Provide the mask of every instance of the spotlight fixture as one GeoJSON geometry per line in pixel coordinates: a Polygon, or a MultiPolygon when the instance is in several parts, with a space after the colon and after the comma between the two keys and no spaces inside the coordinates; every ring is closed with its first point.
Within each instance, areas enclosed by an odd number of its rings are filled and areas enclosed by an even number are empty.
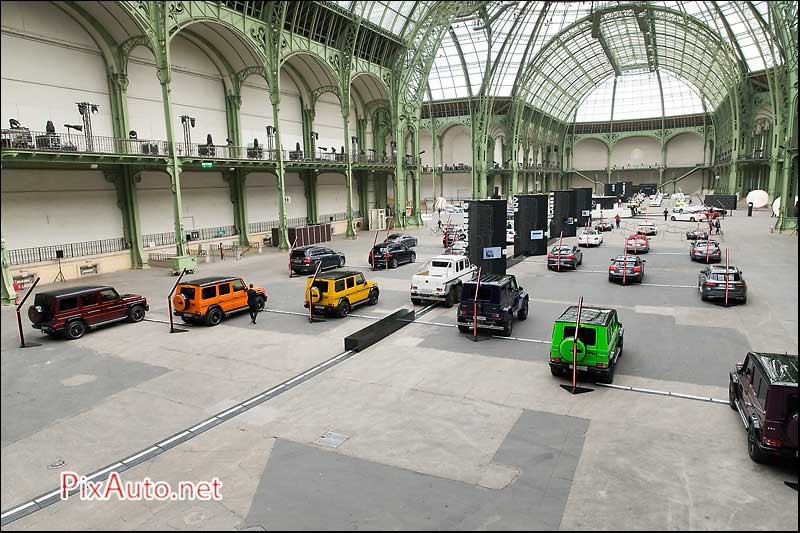
{"type": "Polygon", "coordinates": [[[55,127],[52,121],[48,120],[46,124],[46,133],[49,134],[55,134],[55,127]]]}
{"type": "Polygon", "coordinates": [[[79,132],[83,130],[83,126],[82,125],[78,125],[64,124],[64,127],[67,128],[67,129],[69,133],[69,130],[73,129],[79,132]]]}
{"type": "Polygon", "coordinates": [[[14,119],[9,119],[10,128],[13,129],[19,129],[21,126],[20,122],[18,120],[14,119]]]}
{"type": "Polygon", "coordinates": [[[233,145],[233,141],[229,138],[226,138],[226,140],[227,146],[231,146],[233,145]]]}
{"type": "Polygon", "coordinates": [[[419,152],[419,156],[424,155],[422,154],[426,153],[426,150],[423,150],[419,152]]]}
{"type": "Polygon", "coordinates": [[[138,135],[136,131],[135,130],[131,130],[129,133],[129,138],[132,140],[136,140],[138,137],[138,135]]]}
{"type": "Polygon", "coordinates": [[[83,131],[86,138],[86,143],[87,151],[93,151],[93,136],[91,116],[99,112],[99,106],[88,102],[80,102],[76,103],[79,113],[82,117],[83,121],[83,131]]]}

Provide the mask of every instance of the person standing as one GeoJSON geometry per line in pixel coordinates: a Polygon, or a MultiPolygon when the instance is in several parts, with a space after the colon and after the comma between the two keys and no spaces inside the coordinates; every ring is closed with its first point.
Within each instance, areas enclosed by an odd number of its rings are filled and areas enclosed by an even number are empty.
{"type": "Polygon", "coordinates": [[[616,229],[620,229],[620,225],[621,219],[620,215],[617,213],[615,217],[615,219],[616,229]]]}
{"type": "Polygon", "coordinates": [[[221,260],[224,260],[224,254],[223,243],[220,242],[219,246],[220,256],[221,260]]]}
{"type": "Polygon", "coordinates": [[[667,208],[665,208],[663,212],[664,217],[664,221],[667,221],[669,212],[667,208]]]}
{"type": "Polygon", "coordinates": [[[715,224],[716,234],[719,235],[721,234],[721,223],[719,219],[718,218],[715,222],[715,224]]]}
{"type": "Polygon", "coordinates": [[[254,289],[254,285],[250,283],[247,293],[247,301],[250,315],[252,323],[256,325],[256,319],[259,312],[259,302],[260,296],[258,292],[254,289]]]}

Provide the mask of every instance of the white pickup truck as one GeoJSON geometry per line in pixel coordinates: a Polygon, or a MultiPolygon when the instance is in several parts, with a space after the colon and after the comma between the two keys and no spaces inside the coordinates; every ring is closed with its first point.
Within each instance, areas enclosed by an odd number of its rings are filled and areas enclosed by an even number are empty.
{"type": "Polygon", "coordinates": [[[411,290],[411,302],[417,305],[426,300],[440,301],[444,303],[446,307],[450,307],[459,301],[462,282],[470,281],[478,268],[471,264],[468,258],[462,255],[440,255],[434,257],[421,267],[420,271],[412,277],[411,290]]]}

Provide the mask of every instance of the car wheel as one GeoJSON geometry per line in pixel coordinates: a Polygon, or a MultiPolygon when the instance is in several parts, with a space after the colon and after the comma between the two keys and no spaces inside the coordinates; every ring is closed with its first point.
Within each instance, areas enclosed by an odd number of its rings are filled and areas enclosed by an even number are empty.
{"type": "Polygon", "coordinates": [[[145,310],[143,306],[139,305],[135,305],[129,309],[128,316],[128,321],[135,323],[139,322],[143,320],[145,316],[145,310]]]}
{"type": "Polygon", "coordinates": [[[222,311],[218,308],[213,308],[207,312],[206,317],[206,324],[209,326],[215,326],[219,324],[223,319],[223,315],[222,311]]]}
{"type": "Polygon", "coordinates": [[[378,289],[373,288],[370,292],[368,300],[368,305],[372,306],[376,305],[378,303],[379,293],[378,289]]]}
{"type": "Polygon", "coordinates": [[[265,307],[265,298],[260,296],[256,299],[256,306],[258,310],[259,311],[263,311],[265,307]]]}
{"type": "Polygon", "coordinates": [[[350,308],[350,303],[344,299],[340,301],[337,310],[339,318],[345,318],[349,314],[350,308]]]}
{"type": "Polygon", "coordinates": [[[578,262],[577,264],[578,266],[582,265],[582,255],[581,258],[578,262]]]}
{"type": "Polygon", "coordinates": [[[195,322],[195,320],[193,318],[182,315],[180,317],[183,323],[188,324],[194,324],[195,322]]]}
{"type": "Polygon", "coordinates": [[[529,310],[529,304],[526,300],[524,307],[523,307],[519,310],[517,314],[517,318],[520,320],[526,320],[529,310]]]}
{"type": "Polygon", "coordinates": [[[509,321],[506,325],[505,323],[502,333],[502,336],[507,337],[511,336],[511,334],[513,330],[513,322],[509,321]]]}
{"type": "Polygon", "coordinates": [[[556,377],[562,377],[563,373],[561,369],[556,367],[550,366],[550,370],[552,375],[556,377]]]}
{"type": "Polygon", "coordinates": [[[390,263],[389,265],[391,269],[397,268],[398,264],[398,260],[396,258],[392,258],[390,259],[390,263]]]}
{"type": "Polygon", "coordinates": [[[456,299],[456,295],[453,289],[451,287],[451,289],[447,294],[444,301],[444,306],[447,308],[451,308],[454,304],[456,299]]]}
{"type": "Polygon", "coordinates": [[[729,384],[729,405],[732,410],[737,410],[735,402],[736,398],[735,395],[734,385],[732,381],[730,381],[729,384]]]}
{"type": "Polygon", "coordinates": [[[748,432],[748,453],[751,459],[756,463],[763,464],[767,462],[767,457],[760,449],[757,442],[757,438],[754,430],[752,424],[748,432]]]}
{"type": "Polygon", "coordinates": [[[690,217],[689,221],[692,222],[696,222],[696,219],[694,217],[690,217]]]}
{"type": "Polygon", "coordinates": [[[673,216],[669,219],[672,221],[676,221],[676,217],[674,216],[673,216]]]}
{"type": "Polygon", "coordinates": [[[345,266],[345,258],[343,257],[342,256],[339,260],[339,262],[338,267],[341,268],[345,266]]]}
{"type": "Polygon", "coordinates": [[[704,301],[708,301],[709,299],[707,295],[701,290],[701,300],[704,301]]]}
{"type": "Polygon", "coordinates": [[[747,298],[746,296],[741,299],[741,304],[746,304],[747,302],[747,298]]]}
{"type": "Polygon", "coordinates": [[[461,333],[465,333],[469,331],[470,329],[468,326],[458,325],[458,329],[461,333]]]}
{"type": "Polygon", "coordinates": [[[416,254],[412,252],[410,256],[410,263],[414,263],[416,260],[416,254]]]}
{"type": "Polygon", "coordinates": [[[87,329],[86,323],[81,320],[77,320],[70,323],[66,328],[64,334],[67,339],[71,340],[75,340],[81,338],[85,333],[87,329]]]}
{"type": "Polygon", "coordinates": [[[421,299],[412,297],[411,300],[413,305],[420,305],[422,304],[422,300],[421,299]]]}

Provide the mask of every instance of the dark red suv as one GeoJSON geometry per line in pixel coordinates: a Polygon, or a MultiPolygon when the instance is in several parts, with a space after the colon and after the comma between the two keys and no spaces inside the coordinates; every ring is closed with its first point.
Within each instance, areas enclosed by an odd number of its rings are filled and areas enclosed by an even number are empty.
{"type": "Polygon", "coordinates": [[[729,400],[731,408],[737,410],[748,433],[748,452],[752,460],[758,463],[765,463],[772,457],[798,458],[798,355],[769,353],[749,352],[743,363],[736,365],[736,370],[730,373],[729,400]]]}
{"type": "Polygon", "coordinates": [[[49,291],[36,294],[33,305],[28,309],[28,315],[34,328],[50,335],[62,334],[69,339],[77,339],[83,336],[87,330],[103,325],[125,320],[132,322],[141,322],[149,308],[145,298],[139,295],[129,294],[120,295],[112,286],[81,286],[49,291]]]}

